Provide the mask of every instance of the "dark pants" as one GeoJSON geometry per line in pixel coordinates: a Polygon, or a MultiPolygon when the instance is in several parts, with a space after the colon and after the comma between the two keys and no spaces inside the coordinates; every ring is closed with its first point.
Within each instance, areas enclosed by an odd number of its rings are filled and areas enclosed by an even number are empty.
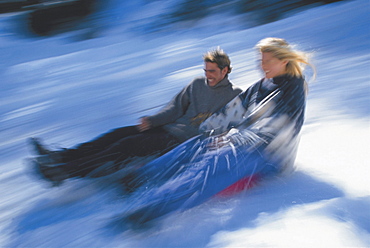
{"type": "Polygon", "coordinates": [[[63,167],[71,177],[81,177],[90,176],[95,177],[107,175],[117,171],[123,168],[134,158],[152,156],[158,156],[165,153],[179,144],[178,140],[160,127],[155,128],[142,132],[138,131],[135,126],[129,126],[116,129],[101,136],[89,142],[81,144],[74,148],[66,150],[63,157],[64,166],[63,167]],[[97,172],[100,167],[101,170],[97,172]]]}

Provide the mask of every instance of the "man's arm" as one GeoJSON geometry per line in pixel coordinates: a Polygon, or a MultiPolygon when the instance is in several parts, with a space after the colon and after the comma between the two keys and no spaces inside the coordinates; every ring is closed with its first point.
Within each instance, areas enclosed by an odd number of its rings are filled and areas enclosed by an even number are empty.
{"type": "Polygon", "coordinates": [[[175,121],[179,118],[184,115],[190,103],[189,99],[189,95],[188,93],[190,84],[184,88],[160,111],[156,114],[148,116],[141,118],[141,123],[137,126],[140,131],[144,131],[154,127],[161,126],[175,121]]]}

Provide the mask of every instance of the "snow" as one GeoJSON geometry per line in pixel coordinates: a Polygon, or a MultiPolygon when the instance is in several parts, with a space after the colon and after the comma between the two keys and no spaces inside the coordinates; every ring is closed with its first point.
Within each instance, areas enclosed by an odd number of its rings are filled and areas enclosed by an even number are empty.
{"type": "MultiPolygon", "coordinates": [[[[129,26],[141,21],[136,16],[131,23],[118,22],[119,10],[111,6],[104,11],[112,14],[94,27],[45,38],[25,36],[14,24],[14,20],[22,19],[19,14],[0,14],[0,73],[1,77],[0,132],[0,247],[370,247],[370,175],[368,146],[369,136],[370,50],[369,1],[357,0],[337,3],[309,9],[279,21],[247,29],[232,16],[233,26],[216,33],[213,23],[204,22],[185,31],[175,29],[164,33],[140,34],[130,31],[129,26]],[[269,36],[281,37],[307,51],[313,51],[313,61],[317,68],[317,78],[310,85],[307,113],[296,162],[297,169],[295,173],[266,181],[247,191],[229,198],[216,198],[183,213],[174,213],[158,223],[154,228],[140,231],[128,230],[122,231],[109,224],[127,203],[118,183],[105,178],[90,180],[72,179],[60,187],[51,188],[32,177],[24,162],[29,155],[25,140],[32,136],[40,137],[54,147],[67,147],[90,139],[112,128],[136,123],[139,117],[156,111],[195,76],[202,75],[202,53],[219,46],[229,53],[234,68],[230,76],[233,82],[245,89],[261,76],[256,64],[257,57],[252,47],[261,39],[269,36]],[[99,31],[96,38],[84,40],[80,38],[95,28],[99,31]]],[[[152,4],[154,11],[164,11],[159,5],[152,4]]],[[[147,18],[155,16],[147,5],[147,18]]],[[[131,12],[139,7],[132,3],[131,12]]]]}

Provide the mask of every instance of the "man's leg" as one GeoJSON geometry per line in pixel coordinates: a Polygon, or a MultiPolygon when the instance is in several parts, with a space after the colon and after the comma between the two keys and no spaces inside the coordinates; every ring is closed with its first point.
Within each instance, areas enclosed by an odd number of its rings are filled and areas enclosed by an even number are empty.
{"type": "Polygon", "coordinates": [[[119,141],[127,137],[134,135],[141,134],[135,126],[127,126],[115,129],[114,129],[88,142],[80,144],[73,148],[67,149],[63,152],[63,162],[67,163],[76,160],[78,160],[84,157],[89,157],[97,154],[107,149],[114,144],[119,141]]]}
{"type": "Polygon", "coordinates": [[[112,130],[88,142],[77,145],[73,148],[68,149],[64,148],[59,150],[51,150],[45,147],[38,138],[30,138],[28,141],[30,145],[32,151],[35,155],[39,156],[37,159],[40,163],[45,164],[51,164],[64,163],[79,159],[85,157],[93,155],[105,149],[109,148],[109,146],[126,137],[140,133],[135,126],[126,126],[128,127],[123,127],[112,130]]]}
{"type": "MultiPolygon", "coordinates": [[[[74,160],[67,163],[62,167],[71,177],[82,177],[89,176],[89,174],[101,166],[109,164],[112,170],[110,173],[114,172],[124,167],[129,159],[137,157],[143,157],[153,155],[158,155],[170,149],[179,144],[176,138],[173,137],[161,128],[156,128],[144,132],[140,132],[126,137],[112,144],[108,148],[88,156],[85,156],[79,159],[74,160]]],[[[94,146],[95,148],[99,146],[94,146]]]]}

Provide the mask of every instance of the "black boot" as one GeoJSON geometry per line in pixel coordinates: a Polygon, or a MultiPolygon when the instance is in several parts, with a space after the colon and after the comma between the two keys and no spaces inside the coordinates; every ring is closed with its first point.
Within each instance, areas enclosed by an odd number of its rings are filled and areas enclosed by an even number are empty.
{"type": "Polygon", "coordinates": [[[31,148],[32,152],[37,155],[37,156],[30,160],[30,164],[32,168],[33,173],[37,175],[37,177],[52,182],[54,186],[61,184],[60,183],[71,176],[63,169],[64,164],[63,161],[63,155],[66,150],[52,151],[44,147],[38,138],[31,138],[27,140],[31,148]]]}
{"type": "Polygon", "coordinates": [[[63,160],[65,160],[66,154],[68,150],[66,149],[61,149],[54,151],[48,149],[42,144],[41,143],[40,139],[36,138],[30,138],[29,137],[28,142],[30,146],[32,154],[33,153],[36,155],[35,160],[39,163],[43,165],[52,165],[67,162],[63,160]]]}
{"type": "Polygon", "coordinates": [[[53,152],[49,150],[42,145],[40,139],[32,137],[28,139],[28,142],[31,148],[31,151],[36,155],[45,155],[50,153],[53,152]]]}
{"type": "Polygon", "coordinates": [[[63,181],[69,178],[70,178],[70,176],[63,168],[64,163],[60,164],[43,164],[38,162],[37,159],[32,159],[28,161],[30,165],[33,173],[38,178],[48,181],[52,183],[52,186],[56,186],[60,185],[63,181]]]}

